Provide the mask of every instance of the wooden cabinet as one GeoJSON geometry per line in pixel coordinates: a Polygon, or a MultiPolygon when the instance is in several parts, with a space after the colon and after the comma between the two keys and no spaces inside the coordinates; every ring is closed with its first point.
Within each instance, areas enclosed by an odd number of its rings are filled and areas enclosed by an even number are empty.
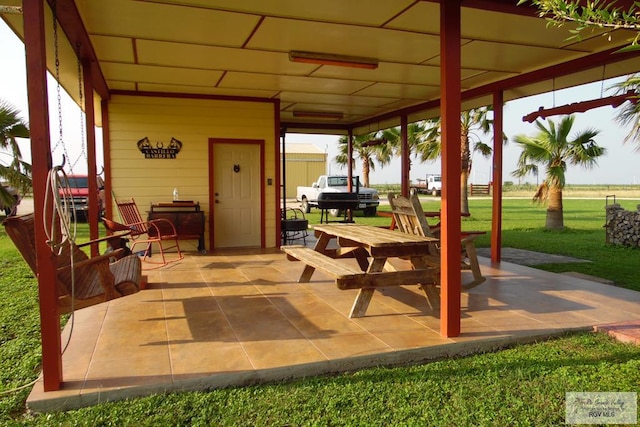
{"type": "Polygon", "coordinates": [[[206,253],[205,242],[205,219],[204,212],[200,210],[199,203],[189,202],[175,202],[173,203],[164,203],[152,204],[148,216],[149,221],[160,218],[169,220],[174,224],[179,240],[198,240],[198,251],[202,253],[206,253]]]}

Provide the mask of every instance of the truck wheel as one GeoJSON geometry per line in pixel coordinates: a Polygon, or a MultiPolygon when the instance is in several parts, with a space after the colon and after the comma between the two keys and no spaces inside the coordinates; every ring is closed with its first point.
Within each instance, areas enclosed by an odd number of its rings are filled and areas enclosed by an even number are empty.
{"type": "Polygon", "coordinates": [[[438,195],[438,191],[435,187],[431,189],[431,192],[433,196],[437,196],[438,195]]]}
{"type": "Polygon", "coordinates": [[[301,206],[304,213],[310,213],[311,211],[311,206],[310,206],[307,198],[305,197],[303,197],[301,202],[301,206]]]}
{"type": "Polygon", "coordinates": [[[363,211],[364,216],[369,217],[375,216],[376,214],[377,208],[375,207],[367,207],[369,208],[365,208],[363,211]]]}
{"type": "Polygon", "coordinates": [[[342,210],[338,209],[330,209],[329,212],[331,216],[336,217],[342,216],[342,210]]]}

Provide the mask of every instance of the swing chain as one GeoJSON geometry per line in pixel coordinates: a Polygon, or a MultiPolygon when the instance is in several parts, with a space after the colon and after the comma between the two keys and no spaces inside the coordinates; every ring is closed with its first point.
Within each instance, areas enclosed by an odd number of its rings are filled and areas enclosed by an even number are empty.
{"type": "Polygon", "coordinates": [[[76,48],[77,67],[78,83],[78,88],[80,111],[80,133],[81,151],[77,158],[71,166],[71,171],[78,162],[81,158],[87,159],[87,155],[85,145],[85,114],[83,111],[84,102],[83,85],[83,74],[82,63],[80,57],[80,43],[77,43],[76,48]]]}
{"type": "Polygon", "coordinates": [[[55,152],[59,146],[62,146],[63,152],[63,158],[70,159],[63,137],[63,128],[62,105],[60,73],[59,44],[57,9],[57,0],[53,0],[52,4],[53,26],[54,48],[55,70],[57,100],[58,120],[59,137],[51,151],[55,152]]]}

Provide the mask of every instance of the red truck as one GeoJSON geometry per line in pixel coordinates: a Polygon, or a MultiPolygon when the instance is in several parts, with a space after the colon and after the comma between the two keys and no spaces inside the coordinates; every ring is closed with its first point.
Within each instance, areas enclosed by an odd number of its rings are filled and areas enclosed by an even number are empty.
{"type": "MultiPolygon", "coordinates": [[[[89,200],[89,179],[88,175],[67,175],[69,185],[69,189],[60,189],[60,196],[67,199],[67,203],[71,210],[71,215],[77,220],[87,220],[88,216],[89,200]]],[[[104,204],[104,181],[100,176],[96,176],[98,192],[98,208],[99,216],[103,216],[104,204]]]]}

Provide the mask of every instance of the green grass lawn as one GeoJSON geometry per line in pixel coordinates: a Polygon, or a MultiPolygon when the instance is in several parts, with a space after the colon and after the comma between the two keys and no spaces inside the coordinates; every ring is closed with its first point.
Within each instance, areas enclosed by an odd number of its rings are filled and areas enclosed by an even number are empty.
{"type": "MultiPolygon", "coordinates": [[[[640,348],[616,342],[602,334],[581,333],[546,342],[519,346],[498,352],[438,361],[420,366],[369,369],[344,375],[302,379],[287,383],[211,391],[206,393],[182,393],[153,396],[61,413],[38,415],[26,414],[24,404],[30,389],[0,395],[0,425],[154,426],[175,425],[338,425],[553,426],[563,424],[565,391],[637,391],[640,384],[640,348]]],[[[640,290],[640,250],[607,246],[604,240],[604,200],[564,200],[566,231],[558,232],[543,231],[545,208],[531,204],[528,200],[505,199],[504,203],[503,246],[572,256],[593,261],[585,264],[561,264],[540,266],[549,271],[573,270],[612,280],[620,286],[640,290]]],[[[0,392],[31,382],[39,375],[40,351],[36,281],[4,232],[0,231],[0,392]]],[[[463,230],[491,230],[491,199],[471,200],[471,217],[463,220],[463,230]]],[[[365,218],[358,216],[356,222],[378,225],[388,224],[391,219],[380,217],[365,218]]],[[[439,204],[435,199],[424,197],[424,210],[439,210],[439,204]]],[[[306,215],[312,225],[319,222],[319,211],[306,215]]],[[[489,235],[478,239],[478,246],[489,246],[489,235]]],[[[636,201],[622,202],[623,207],[635,210],[636,201]]],[[[79,228],[87,236],[86,224],[79,228]]]]}

